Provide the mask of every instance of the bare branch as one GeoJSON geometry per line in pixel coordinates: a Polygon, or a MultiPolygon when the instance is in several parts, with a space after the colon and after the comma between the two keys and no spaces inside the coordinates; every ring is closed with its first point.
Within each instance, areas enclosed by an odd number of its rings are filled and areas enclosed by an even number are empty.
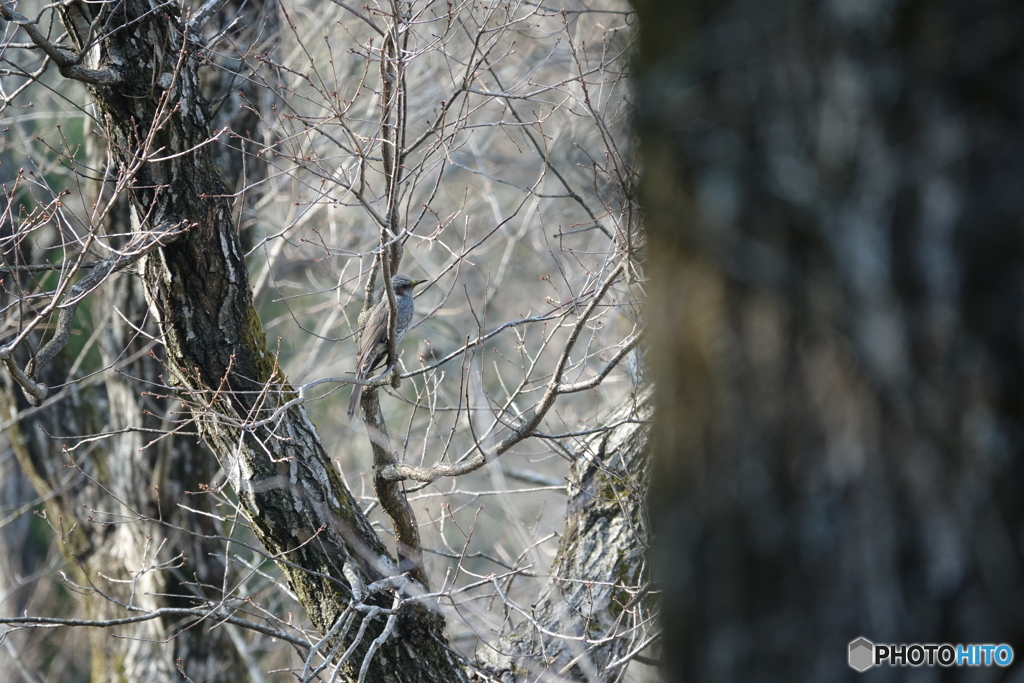
{"type": "MultiPolygon", "coordinates": [[[[478,469],[507,451],[513,446],[531,435],[562,391],[560,380],[570,353],[583,327],[599,302],[623,271],[622,264],[615,268],[595,294],[590,304],[577,321],[564,348],[542,398],[538,403],[531,418],[518,427],[510,429],[510,433],[497,444],[486,450],[479,449],[478,454],[459,463],[438,463],[430,467],[416,467],[405,464],[392,464],[378,471],[378,477],[393,481],[411,479],[424,482],[431,482],[443,476],[454,477],[463,475],[478,469]]],[[[618,354],[606,367],[606,375],[629,349],[618,354]]],[[[574,390],[572,385],[568,385],[569,389],[574,390]]]]}
{"type": "Polygon", "coordinates": [[[63,48],[59,48],[46,39],[36,26],[36,22],[30,20],[6,5],[9,3],[0,3],[0,17],[7,21],[20,27],[27,33],[34,44],[44,51],[49,58],[55,63],[63,76],[93,85],[104,86],[113,86],[122,82],[122,78],[118,70],[113,67],[99,70],[83,67],[79,64],[83,56],[67,53],[63,48]]]}

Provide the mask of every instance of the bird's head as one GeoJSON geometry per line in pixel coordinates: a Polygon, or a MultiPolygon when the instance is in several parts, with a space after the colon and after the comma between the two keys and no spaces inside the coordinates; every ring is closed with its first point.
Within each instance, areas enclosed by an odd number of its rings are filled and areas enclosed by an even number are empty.
{"type": "Polygon", "coordinates": [[[391,283],[395,294],[400,296],[409,293],[416,286],[427,281],[425,280],[414,280],[407,275],[403,274],[397,274],[392,277],[391,283]]]}

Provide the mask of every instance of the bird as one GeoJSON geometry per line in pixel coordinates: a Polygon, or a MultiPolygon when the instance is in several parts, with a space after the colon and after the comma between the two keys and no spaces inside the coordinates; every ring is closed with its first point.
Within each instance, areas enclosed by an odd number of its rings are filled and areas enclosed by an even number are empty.
{"type": "MultiPolygon", "coordinates": [[[[386,361],[388,353],[389,302],[386,292],[382,292],[381,298],[371,311],[362,329],[362,334],[357,345],[357,358],[355,370],[355,379],[364,381],[378,367],[386,361]]],[[[413,288],[427,280],[415,280],[404,274],[395,274],[390,281],[394,292],[397,316],[395,325],[396,345],[401,342],[411,324],[414,311],[413,288]]],[[[364,385],[354,384],[348,408],[348,416],[352,418],[360,404],[364,385]]]]}

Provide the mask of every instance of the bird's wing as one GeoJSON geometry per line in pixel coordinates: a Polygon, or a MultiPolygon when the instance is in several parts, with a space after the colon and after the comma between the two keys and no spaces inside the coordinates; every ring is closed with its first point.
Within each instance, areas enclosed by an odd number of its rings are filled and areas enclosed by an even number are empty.
{"type": "Polygon", "coordinates": [[[388,304],[385,296],[373,309],[363,329],[363,333],[360,339],[356,367],[357,377],[364,379],[377,363],[377,354],[375,347],[379,344],[386,344],[388,317],[388,304]]]}

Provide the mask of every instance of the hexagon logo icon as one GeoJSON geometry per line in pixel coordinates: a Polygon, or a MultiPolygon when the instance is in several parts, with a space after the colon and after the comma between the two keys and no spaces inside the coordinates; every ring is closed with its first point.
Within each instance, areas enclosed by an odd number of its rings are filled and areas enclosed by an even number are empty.
{"type": "Polygon", "coordinates": [[[849,666],[859,672],[863,672],[873,666],[874,644],[863,637],[860,637],[849,643],[849,651],[848,660],[849,666]]]}

